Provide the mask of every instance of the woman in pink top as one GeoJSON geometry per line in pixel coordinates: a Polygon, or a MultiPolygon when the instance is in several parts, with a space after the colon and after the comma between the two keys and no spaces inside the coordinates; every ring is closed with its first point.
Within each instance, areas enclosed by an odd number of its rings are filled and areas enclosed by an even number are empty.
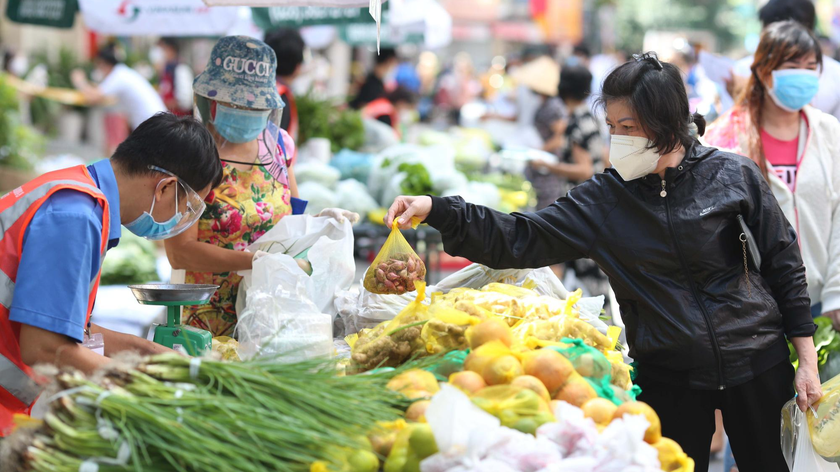
{"type": "MultiPolygon", "coordinates": [[[[735,107],[707,127],[704,139],[706,144],[748,156],[760,166],[787,218],[797,231],[806,270],[813,315],[830,317],[836,329],[840,330],[840,212],[838,208],[838,191],[840,185],[840,125],[836,118],[808,105],[818,90],[819,76],[822,66],[822,55],[817,40],[809,30],[792,20],[772,24],[764,31],[751,68],[752,75],[747,86],[735,107]]],[[[727,458],[725,472],[737,470],[727,458]]],[[[718,417],[718,432],[722,432],[722,423],[718,417]]]]}
{"type": "Polygon", "coordinates": [[[786,216],[798,233],[807,273],[813,314],[831,317],[836,328],[840,329],[840,212],[837,207],[840,188],[840,128],[837,119],[808,105],[817,90],[822,61],[820,46],[812,32],[793,20],[771,24],[763,33],[752,67],[752,76],[737,105],[707,128],[704,141],[710,145],[748,156],[761,168],[786,216]]]}

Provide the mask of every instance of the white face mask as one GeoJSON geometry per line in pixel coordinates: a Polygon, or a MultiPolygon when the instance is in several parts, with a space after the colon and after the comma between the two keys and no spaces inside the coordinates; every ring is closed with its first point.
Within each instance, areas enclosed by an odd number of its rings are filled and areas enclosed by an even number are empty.
{"type": "Polygon", "coordinates": [[[94,69],[91,73],[91,80],[97,83],[101,83],[105,79],[105,74],[99,69],[94,69]]]}
{"type": "Polygon", "coordinates": [[[166,60],[165,54],[162,48],[158,46],[155,46],[150,49],[149,54],[149,59],[152,65],[156,65],[155,66],[164,64],[166,60]]]}
{"type": "Polygon", "coordinates": [[[610,150],[609,157],[611,165],[625,181],[631,181],[647,175],[654,171],[661,157],[658,153],[656,149],[650,148],[651,143],[648,138],[639,136],[613,135],[610,142],[610,150]]]}

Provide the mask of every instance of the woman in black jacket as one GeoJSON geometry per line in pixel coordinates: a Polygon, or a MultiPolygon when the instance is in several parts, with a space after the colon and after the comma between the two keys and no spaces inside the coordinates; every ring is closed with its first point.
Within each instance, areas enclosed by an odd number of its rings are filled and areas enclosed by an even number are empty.
{"type": "Polygon", "coordinates": [[[507,215],[451,197],[398,197],[386,215],[386,224],[398,217],[405,228],[413,215],[441,231],[446,251],[495,268],[526,268],[546,266],[584,257],[594,260],[609,277],[618,299],[642,393],[639,398],[652,406],[661,418],[663,434],[676,440],[696,462],[698,472],[707,470],[710,442],[715,428],[714,411],[720,409],[741,471],[788,471],[780,447],[779,427],[781,406],[798,392],[798,405],[803,410],[821,396],[805,272],[795,235],[757,167],[750,159],[700,146],[692,134],[692,122],[702,136],[706,124],[701,115],[691,115],[683,82],[676,66],[658,61],[655,54],[644,54],[618,68],[605,79],[601,100],[612,135],[610,158],[613,167],[576,187],[549,207],[534,213],[507,215]],[[786,337],[792,340],[801,361],[796,376],[789,361],[786,337]]]}

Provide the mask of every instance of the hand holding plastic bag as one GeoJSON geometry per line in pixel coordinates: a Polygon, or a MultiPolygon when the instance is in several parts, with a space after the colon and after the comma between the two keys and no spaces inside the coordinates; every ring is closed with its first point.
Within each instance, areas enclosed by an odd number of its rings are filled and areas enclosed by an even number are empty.
{"type": "Polygon", "coordinates": [[[810,409],[803,413],[796,404],[796,397],[785,404],[782,410],[781,433],[782,450],[791,472],[835,472],[839,469],[836,463],[840,462],[840,375],[822,385],[824,396],[810,409]]]}
{"type": "Polygon", "coordinates": [[[397,221],[395,220],[390,234],[381,250],[365,274],[364,283],[364,288],[374,294],[396,294],[401,295],[415,290],[416,283],[424,281],[426,273],[426,269],[424,264],[401,234],[397,221]]]}

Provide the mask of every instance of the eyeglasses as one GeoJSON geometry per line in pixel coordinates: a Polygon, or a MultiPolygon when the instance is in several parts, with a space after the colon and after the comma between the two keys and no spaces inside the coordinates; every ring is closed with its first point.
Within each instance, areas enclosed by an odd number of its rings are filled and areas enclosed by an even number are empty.
{"type": "Polygon", "coordinates": [[[648,52],[641,54],[633,54],[632,56],[635,61],[640,62],[648,62],[654,65],[657,70],[663,70],[663,65],[658,59],[658,55],[654,52],[648,52]]]}
{"type": "MultiPolygon", "coordinates": [[[[171,172],[159,167],[149,164],[148,169],[176,178],[178,183],[186,196],[186,209],[183,213],[183,216],[175,227],[168,233],[172,236],[179,234],[187,229],[200,219],[206,208],[206,204],[199,194],[180,178],[171,172]]],[[[176,213],[180,211],[178,203],[178,193],[176,189],[176,213]]]]}

